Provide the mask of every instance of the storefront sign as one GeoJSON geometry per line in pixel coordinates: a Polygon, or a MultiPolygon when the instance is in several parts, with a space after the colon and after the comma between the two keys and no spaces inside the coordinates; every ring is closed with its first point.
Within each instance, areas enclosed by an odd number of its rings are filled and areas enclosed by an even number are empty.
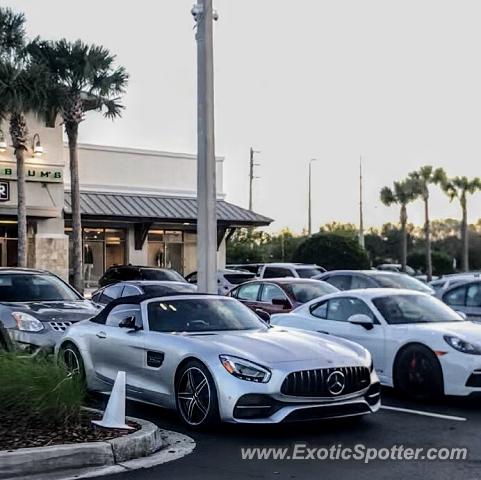
{"type": "Polygon", "coordinates": [[[8,181],[0,181],[0,202],[6,202],[10,200],[10,186],[8,181]]]}
{"type": "MultiPolygon", "coordinates": [[[[63,180],[63,170],[60,168],[44,167],[36,165],[35,166],[26,164],[26,181],[35,181],[47,183],[61,183],[63,180]]],[[[0,178],[16,180],[17,178],[17,170],[15,164],[0,164],[0,178]]]]}

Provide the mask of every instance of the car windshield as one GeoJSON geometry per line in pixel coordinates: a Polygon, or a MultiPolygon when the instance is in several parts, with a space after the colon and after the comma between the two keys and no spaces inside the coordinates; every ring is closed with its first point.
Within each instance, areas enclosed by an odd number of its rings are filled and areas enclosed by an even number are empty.
{"type": "Polygon", "coordinates": [[[463,319],[452,309],[440,301],[430,296],[420,295],[392,295],[373,299],[373,302],[388,324],[428,323],[439,322],[464,321],[463,319]]]}
{"type": "Polygon", "coordinates": [[[400,273],[398,274],[393,273],[389,274],[379,274],[375,273],[369,275],[373,278],[379,283],[381,287],[390,288],[401,288],[418,291],[426,293],[432,293],[432,289],[428,286],[422,282],[405,274],[400,273]]]}
{"type": "Polygon", "coordinates": [[[60,279],[52,275],[44,274],[24,274],[17,273],[13,274],[0,274],[0,302],[30,302],[53,301],[77,301],[82,298],[72,289],[60,279]]]}
{"type": "Polygon", "coordinates": [[[297,302],[302,303],[306,303],[314,299],[327,294],[337,292],[338,289],[326,282],[304,282],[284,284],[284,288],[297,302]]]}
{"type": "Polygon", "coordinates": [[[311,278],[324,272],[322,270],[318,268],[313,267],[311,268],[297,268],[296,271],[299,277],[302,278],[311,278]]]}
{"type": "Polygon", "coordinates": [[[145,280],[171,281],[185,282],[185,280],[180,274],[173,270],[151,269],[143,269],[142,272],[142,278],[145,280]]]}
{"type": "Polygon", "coordinates": [[[215,298],[194,298],[173,300],[153,301],[148,304],[148,321],[150,330],[158,332],[193,332],[239,330],[267,329],[267,327],[254,312],[239,302],[228,298],[223,299],[215,298]]]}
{"type": "Polygon", "coordinates": [[[166,284],[160,285],[146,285],[142,287],[146,295],[158,295],[160,296],[175,293],[192,293],[197,291],[197,286],[187,283],[183,283],[181,284],[174,284],[170,285],[166,284]]]}

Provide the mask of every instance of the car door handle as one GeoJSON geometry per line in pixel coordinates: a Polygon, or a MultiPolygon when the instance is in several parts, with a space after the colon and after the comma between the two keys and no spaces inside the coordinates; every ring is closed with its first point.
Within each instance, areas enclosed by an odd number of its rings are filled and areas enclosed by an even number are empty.
{"type": "Polygon", "coordinates": [[[107,336],[107,335],[104,331],[100,331],[96,333],[96,336],[101,339],[105,339],[107,336]]]}
{"type": "Polygon", "coordinates": [[[329,332],[320,330],[319,330],[316,332],[323,334],[329,335],[329,332]]]}

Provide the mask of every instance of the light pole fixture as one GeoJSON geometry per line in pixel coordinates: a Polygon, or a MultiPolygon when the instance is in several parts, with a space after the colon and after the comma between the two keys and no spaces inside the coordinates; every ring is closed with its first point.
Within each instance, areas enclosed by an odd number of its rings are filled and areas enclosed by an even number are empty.
{"type": "Polygon", "coordinates": [[[6,143],[4,134],[2,130],[0,128],[0,153],[2,153],[6,152],[7,148],[7,143],[6,143]]]}
{"type": "Polygon", "coordinates": [[[312,233],[312,163],[317,161],[318,160],[314,158],[309,160],[309,176],[308,197],[308,235],[310,236],[312,233]]]}
{"type": "Polygon", "coordinates": [[[192,10],[192,14],[196,22],[197,60],[197,196],[198,211],[197,226],[197,261],[198,281],[197,285],[200,292],[211,293],[217,293],[217,234],[216,187],[216,171],[214,125],[214,79],[213,56],[213,21],[218,17],[213,11],[212,0],[198,0],[192,10]]]}
{"type": "Polygon", "coordinates": [[[40,137],[38,133],[37,133],[33,136],[32,145],[33,157],[40,157],[43,155],[44,151],[40,141],[40,137]]]}

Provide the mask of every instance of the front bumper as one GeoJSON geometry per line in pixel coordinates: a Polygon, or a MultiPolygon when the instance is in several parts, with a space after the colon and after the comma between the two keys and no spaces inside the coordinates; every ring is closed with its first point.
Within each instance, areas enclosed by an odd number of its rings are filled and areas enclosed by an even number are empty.
{"type": "Polygon", "coordinates": [[[49,328],[39,332],[27,332],[12,328],[5,330],[16,348],[29,353],[34,354],[38,353],[41,351],[48,353],[53,353],[55,345],[60,338],[64,335],[64,331],[55,331],[49,328]]]}
{"type": "Polygon", "coordinates": [[[216,379],[219,405],[219,411],[221,418],[224,422],[237,423],[255,423],[272,424],[284,422],[310,421],[324,419],[348,417],[369,414],[378,411],[381,405],[380,396],[380,383],[375,370],[371,373],[369,385],[362,390],[347,395],[335,397],[298,397],[283,395],[280,391],[286,372],[273,372],[271,380],[267,383],[256,383],[239,380],[226,372],[219,371],[214,377],[216,379]],[[221,375],[222,382],[219,386],[219,375],[221,375]]]}
{"type": "Polygon", "coordinates": [[[450,350],[448,353],[438,358],[442,367],[444,380],[444,391],[445,395],[462,396],[481,393],[481,356],[477,355],[472,355],[450,350]]]}

